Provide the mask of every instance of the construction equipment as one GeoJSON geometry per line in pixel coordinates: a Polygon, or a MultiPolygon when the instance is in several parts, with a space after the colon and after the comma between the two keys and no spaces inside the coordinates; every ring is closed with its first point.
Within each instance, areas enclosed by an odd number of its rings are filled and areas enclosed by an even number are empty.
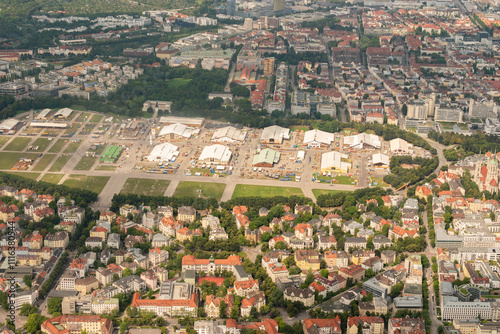
{"type": "Polygon", "coordinates": [[[409,182],[406,183],[397,189],[396,188],[396,192],[400,191],[404,186],[405,189],[405,194],[404,196],[406,200],[407,196],[407,190],[409,182]]]}

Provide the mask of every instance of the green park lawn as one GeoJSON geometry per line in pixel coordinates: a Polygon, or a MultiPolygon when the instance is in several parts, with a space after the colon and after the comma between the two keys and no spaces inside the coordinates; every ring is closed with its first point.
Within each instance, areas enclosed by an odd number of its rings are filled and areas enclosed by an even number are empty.
{"type": "Polygon", "coordinates": [[[20,158],[24,158],[35,159],[38,157],[38,154],[33,153],[9,152],[2,152],[0,155],[0,169],[10,169],[20,158]]]}
{"type": "Polygon", "coordinates": [[[57,172],[61,171],[63,167],[64,167],[71,157],[70,155],[63,155],[65,156],[60,156],[52,165],[49,170],[51,172],[57,172]]]}
{"type": "Polygon", "coordinates": [[[45,149],[49,146],[52,141],[47,138],[39,138],[31,145],[34,147],[38,146],[38,149],[35,151],[41,152],[45,151],[45,149]]]}
{"type": "Polygon", "coordinates": [[[12,137],[5,136],[0,136],[0,147],[1,147],[12,137]]]}
{"type": "Polygon", "coordinates": [[[78,163],[75,167],[74,169],[77,170],[90,170],[94,164],[97,159],[97,157],[86,157],[84,156],[78,163]]]}
{"type": "Polygon", "coordinates": [[[92,191],[99,194],[103,189],[109,180],[110,177],[106,176],[89,176],[73,174],[68,176],[68,178],[62,184],[69,187],[82,189],[92,191]]]}
{"type": "Polygon", "coordinates": [[[120,192],[122,194],[129,194],[131,193],[139,195],[158,196],[163,196],[171,181],[167,180],[144,179],[136,178],[128,178],[126,182],[120,192]]]}
{"type": "Polygon", "coordinates": [[[249,185],[237,184],[233,193],[232,198],[245,197],[252,197],[256,196],[261,197],[287,196],[296,195],[303,196],[303,193],[301,189],[296,187],[285,187],[267,186],[249,185]]]}
{"type": "Polygon", "coordinates": [[[312,189],[312,191],[316,199],[317,199],[319,195],[328,194],[332,194],[344,192],[345,191],[330,189],[312,189]]]}
{"type": "Polygon", "coordinates": [[[184,85],[188,84],[191,80],[191,79],[176,78],[168,81],[167,83],[170,88],[177,88],[184,85]]]}
{"type": "Polygon", "coordinates": [[[17,137],[6,146],[5,149],[7,151],[21,151],[25,149],[27,145],[31,142],[32,138],[26,137],[17,137]]]}
{"type": "Polygon", "coordinates": [[[72,153],[76,152],[76,151],[81,144],[81,141],[74,142],[74,141],[70,143],[65,150],[64,153],[72,153]]]}
{"type": "Polygon", "coordinates": [[[174,192],[174,196],[181,197],[193,197],[214,198],[220,200],[222,196],[225,189],[226,185],[221,183],[211,183],[191,181],[181,181],[174,192]],[[201,193],[199,192],[201,188],[201,193]]]}
{"type": "Polygon", "coordinates": [[[53,159],[54,159],[55,155],[56,154],[45,154],[39,159],[37,161],[35,165],[32,169],[34,171],[44,171],[53,159]]]}
{"type": "Polygon", "coordinates": [[[115,171],[117,167],[115,166],[103,165],[100,165],[96,166],[95,170],[104,171],[115,171]]]}
{"type": "Polygon", "coordinates": [[[66,143],[64,139],[59,139],[49,148],[48,152],[55,153],[59,153],[62,149],[66,143]]]}
{"type": "Polygon", "coordinates": [[[41,181],[47,182],[55,184],[58,184],[61,179],[63,178],[64,174],[60,174],[46,173],[41,179],[41,181]]]}
{"type": "Polygon", "coordinates": [[[98,123],[103,117],[103,115],[95,114],[94,114],[90,120],[90,122],[98,123]]]}

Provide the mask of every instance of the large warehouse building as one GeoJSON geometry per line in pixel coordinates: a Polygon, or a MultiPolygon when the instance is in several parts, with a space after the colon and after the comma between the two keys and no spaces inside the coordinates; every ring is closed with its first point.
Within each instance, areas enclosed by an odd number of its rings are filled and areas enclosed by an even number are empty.
{"type": "Polygon", "coordinates": [[[278,126],[270,126],[265,128],[264,128],[261,136],[261,140],[260,140],[262,144],[281,144],[283,141],[283,139],[290,139],[290,131],[289,129],[278,126]]]}
{"type": "Polygon", "coordinates": [[[304,139],[303,143],[310,147],[323,147],[330,146],[333,141],[334,141],[335,135],[332,133],[330,133],[316,129],[305,132],[304,139]]]}
{"type": "Polygon", "coordinates": [[[171,124],[166,126],[162,128],[158,136],[161,137],[172,139],[182,139],[189,138],[193,136],[198,134],[200,130],[195,128],[189,127],[187,125],[179,123],[175,123],[177,124],[171,124]]]}
{"type": "Polygon", "coordinates": [[[259,152],[259,153],[255,155],[252,164],[252,166],[257,167],[273,167],[273,165],[279,162],[281,154],[278,152],[271,149],[264,149],[259,152]]]}
{"type": "Polygon", "coordinates": [[[322,154],[321,161],[321,172],[347,173],[351,168],[351,161],[348,156],[336,151],[332,151],[327,153],[322,154]]]}
{"type": "Polygon", "coordinates": [[[211,140],[215,142],[226,142],[231,143],[236,142],[243,143],[246,138],[246,133],[241,130],[231,126],[227,126],[216,130],[213,135],[211,140]]]}
{"type": "Polygon", "coordinates": [[[150,154],[147,158],[147,160],[154,162],[166,162],[175,161],[175,160],[179,154],[178,146],[176,146],[167,142],[155,146],[150,154]]]}
{"type": "Polygon", "coordinates": [[[219,165],[220,164],[228,164],[231,158],[232,153],[226,146],[218,144],[213,145],[209,146],[205,146],[199,158],[200,163],[201,162],[219,165]]]}
{"type": "Polygon", "coordinates": [[[362,133],[356,135],[344,137],[344,144],[354,149],[381,149],[381,142],[379,137],[371,134],[362,133]]]}

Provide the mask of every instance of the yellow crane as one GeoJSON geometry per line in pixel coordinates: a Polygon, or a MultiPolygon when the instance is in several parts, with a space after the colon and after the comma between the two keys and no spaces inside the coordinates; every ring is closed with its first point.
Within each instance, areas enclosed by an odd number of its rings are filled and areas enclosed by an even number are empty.
{"type": "Polygon", "coordinates": [[[406,183],[397,189],[396,188],[396,192],[400,191],[404,186],[405,190],[405,200],[407,197],[407,189],[409,182],[406,183]]]}

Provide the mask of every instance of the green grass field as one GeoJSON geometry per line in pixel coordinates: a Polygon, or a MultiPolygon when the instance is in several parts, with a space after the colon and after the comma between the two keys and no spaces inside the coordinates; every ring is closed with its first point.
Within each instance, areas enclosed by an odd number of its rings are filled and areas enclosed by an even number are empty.
{"type": "Polygon", "coordinates": [[[12,171],[12,172],[9,171],[6,173],[11,174],[12,174],[24,177],[30,179],[35,180],[39,177],[41,173],[25,172],[16,172],[12,171]]]}
{"type": "Polygon", "coordinates": [[[181,181],[174,192],[174,196],[181,197],[193,197],[214,198],[220,200],[222,196],[225,189],[226,185],[221,183],[210,183],[191,181],[181,181]],[[201,195],[200,192],[200,188],[201,190],[201,195]]]}
{"type": "Polygon", "coordinates": [[[38,157],[38,154],[33,153],[9,152],[2,152],[0,155],[0,169],[10,169],[20,158],[24,158],[35,159],[38,157]]]}
{"type": "Polygon", "coordinates": [[[67,147],[64,152],[65,153],[72,153],[76,152],[76,151],[81,144],[81,141],[77,141],[79,142],[71,142],[67,147]]]}
{"type": "Polygon", "coordinates": [[[167,82],[168,86],[172,88],[177,88],[184,85],[188,84],[191,80],[192,79],[174,78],[176,79],[172,79],[167,82]]]}
{"type": "Polygon", "coordinates": [[[296,195],[303,196],[303,193],[301,189],[296,187],[281,187],[269,186],[247,185],[237,184],[233,193],[232,198],[245,197],[252,197],[256,196],[261,197],[286,196],[296,195]]]}
{"type": "Polygon", "coordinates": [[[41,181],[47,182],[55,184],[59,184],[57,183],[63,178],[64,174],[54,174],[46,173],[41,179],[41,181]]]}
{"type": "Polygon", "coordinates": [[[49,146],[52,141],[47,138],[39,138],[31,145],[35,147],[38,146],[39,148],[35,151],[41,152],[45,151],[45,149],[49,146]]]}
{"type": "Polygon", "coordinates": [[[119,193],[123,194],[127,194],[131,193],[140,195],[159,196],[163,196],[171,181],[167,180],[141,179],[139,178],[128,178],[125,184],[119,193]]]}
{"type": "Polygon", "coordinates": [[[291,127],[290,125],[290,130],[295,131],[297,130],[302,131],[309,131],[309,126],[293,125],[291,127]]]}
{"type": "Polygon", "coordinates": [[[117,167],[115,166],[101,165],[97,165],[99,166],[96,166],[95,170],[104,171],[115,171],[117,167]]]}
{"type": "Polygon", "coordinates": [[[339,190],[319,189],[312,189],[312,191],[315,197],[318,198],[319,195],[326,194],[332,194],[344,192],[344,191],[339,190]]]}
{"type": "Polygon", "coordinates": [[[45,154],[38,160],[37,161],[36,165],[31,169],[34,171],[44,171],[56,155],[54,154],[45,154]]]}
{"type": "Polygon", "coordinates": [[[17,137],[6,146],[5,149],[7,151],[21,151],[25,149],[27,145],[31,142],[32,138],[24,137],[17,137]]]}
{"type": "Polygon", "coordinates": [[[110,177],[104,176],[89,176],[73,174],[68,176],[68,178],[62,184],[70,187],[82,189],[91,191],[95,192],[99,194],[108,182],[110,177]]]}
{"type": "Polygon", "coordinates": [[[58,172],[62,170],[62,169],[66,164],[69,160],[71,156],[70,155],[66,155],[64,156],[60,156],[52,165],[49,170],[51,172],[58,172]]]}
{"type": "Polygon", "coordinates": [[[49,148],[48,152],[53,153],[59,153],[62,149],[66,143],[64,139],[59,139],[49,148]]]}
{"type": "Polygon", "coordinates": [[[86,157],[84,156],[78,163],[75,167],[74,169],[77,170],[90,170],[94,164],[97,159],[97,157],[86,157]]]}
{"type": "Polygon", "coordinates": [[[84,112],[80,114],[76,120],[78,122],[84,122],[91,114],[87,112],[84,112]]]}
{"type": "Polygon", "coordinates": [[[103,117],[102,115],[97,114],[93,115],[89,122],[93,122],[98,123],[103,117]]]}
{"type": "Polygon", "coordinates": [[[1,147],[12,137],[5,136],[0,136],[0,147],[1,147]]]}

